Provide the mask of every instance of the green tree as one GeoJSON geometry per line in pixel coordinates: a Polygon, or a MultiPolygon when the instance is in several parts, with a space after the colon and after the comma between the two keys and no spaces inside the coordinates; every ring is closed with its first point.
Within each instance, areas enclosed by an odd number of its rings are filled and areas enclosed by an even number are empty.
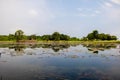
{"type": "Polygon", "coordinates": [[[23,36],[24,32],[21,30],[17,30],[15,33],[15,38],[17,42],[18,42],[24,38],[24,34],[23,36]]]}
{"type": "Polygon", "coordinates": [[[117,37],[116,36],[112,36],[109,34],[105,34],[103,33],[99,34],[97,30],[92,31],[94,32],[88,34],[86,38],[88,38],[88,40],[117,40],[117,37]]]}
{"type": "Polygon", "coordinates": [[[98,32],[99,31],[95,30],[91,33],[93,33],[94,39],[98,39],[98,32]]]}
{"type": "Polygon", "coordinates": [[[54,32],[52,35],[52,39],[56,41],[59,41],[60,39],[60,33],[58,32],[54,32]]]}
{"type": "Polygon", "coordinates": [[[103,33],[99,34],[98,35],[98,39],[101,40],[105,40],[105,34],[103,33]]]}
{"type": "Polygon", "coordinates": [[[9,34],[8,36],[9,42],[11,40],[15,40],[15,38],[14,34],[9,34]]]}
{"type": "Polygon", "coordinates": [[[117,37],[115,36],[111,36],[111,40],[117,40],[117,37]]]}
{"type": "Polygon", "coordinates": [[[94,38],[94,34],[93,33],[89,33],[87,36],[87,37],[89,40],[93,40],[94,38]]]}
{"type": "Polygon", "coordinates": [[[88,34],[87,37],[89,40],[93,40],[98,39],[98,36],[99,34],[97,30],[92,31],[94,32],[88,34]]]}
{"type": "Polygon", "coordinates": [[[36,40],[42,40],[42,36],[36,36],[36,40]]]}
{"type": "Polygon", "coordinates": [[[27,37],[29,38],[27,39],[32,40],[36,40],[37,38],[38,37],[34,34],[27,37]]]}
{"type": "Polygon", "coordinates": [[[60,40],[67,40],[67,42],[70,38],[70,36],[64,34],[60,34],[60,40]]]}
{"type": "Polygon", "coordinates": [[[40,38],[42,38],[42,40],[47,40],[47,41],[52,39],[51,36],[52,35],[44,35],[40,38]]]}

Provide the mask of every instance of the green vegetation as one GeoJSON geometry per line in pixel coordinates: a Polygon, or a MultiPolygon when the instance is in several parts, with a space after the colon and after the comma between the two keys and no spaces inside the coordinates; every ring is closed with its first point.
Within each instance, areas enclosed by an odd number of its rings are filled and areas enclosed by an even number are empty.
{"type": "Polygon", "coordinates": [[[8,41],[8,39],[9,39],[7,35],[0,35],[0,41],[8,41]]]}
{"type": "Polygon", "coordinates": [[[49,35],[45,35],[39,36],[34,34],[30,35],[24,35],[24,32],[22,30],[17,30],[15,33],[15,34],[4,35],[0,35],[0,41],[14,41],[18,42],[22,40],[31,40],[44,41],[79,41],[80,39],[75,37],[71,37],[67,35],[63,34],[61,34],[58,32],[54,32],[53,34],[49,35]]]}
{"type": "Polygon", "coordinates": [[[25,33],[21,30],[17,30],[15,33],[15,35],[14,35],[17,42],[18,42],[23,39],[23,34],[25,33]]]}
{"type": "Polygon", "coordinates": [[[21,30],[17,30],[14,34],[4,35],[0,35],[0,41],[14,41],[12,42],[17,41],[15,42],[23,41],[23,42],[27,40],[31,40],[42,41],[105,41],[108,40],[106,41],[110,40],[109,41],[113,40],[111,41],[115,40],[113,41],[117,40],[117,37],[109,34],[101,33],[100,33],[96,30],[95,30],[91,33],[90,33],[85,37],[82,38],[82,39],[75,37],[71,37],[67,35],[59,33],[60,32],[54,32],[53,34],[43,35],[41,36],[33,34],[31,35],[24,35],[24,32],[21,30]]]}
{"type": "Polygon", "coordinates": [[[82,40],[117,40],[117,37],[113,35],[101,33],[99,34],[100,33],[96,30],[95,30],[91,33],[89,33],[85,38],[84,36],[82,40]]]}
{"type": "Polygon", "coordinates": [[[58,33],[60,32],[55,32],[51,35],[45,35],[41,36],[41,40],[45,40],[50,41],[48,40],[53,41],[58,41],[62,40],[69,41],[71,39],[70,36],[63,34],[58,33]]]}

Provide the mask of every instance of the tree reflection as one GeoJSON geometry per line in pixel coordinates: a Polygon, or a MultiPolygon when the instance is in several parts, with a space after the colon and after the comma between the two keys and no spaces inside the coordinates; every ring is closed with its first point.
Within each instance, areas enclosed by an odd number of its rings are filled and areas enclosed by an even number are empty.
{"type": "Polygon", "coordinates": [[[15,44],[17,45],[10,46],[9,49],[14,49],[16,51],[23,51],[23,50],[25,47],[25,45],[15,44]]]}
{"type": "Polygon", "coordinates": [[[26,48],[25,45],[15,44],[17,45],[10,46],[9,49],[14,49],[13,53],[12,51],[11,54],[12,56],[13,54],[18,56],[19,55],[23,55],[24,53],[24,49],[26,48]],[[14,53],[14,51],[15,51],[15,52],[14,53]]]}
{"type": "Polygon", "coordinates": [[[1,57],[1,52],[0,54],[0,59],[1,57]]]}
{"type": "Polygon", "coordinates": [[[91,44],[87,43],[89,44],[81,44],[88,49],[88,50],[93,52],[94,53],[98,53],[98,51],[103,51],[107,49],[116,48],[118,46],[116,44],[110,43],[106,44],[108,43],[103,43],[95,44],[91,44]]]}
{"type": "Polygon", "coordinates": [[[41,46],[43,47],[41,48],[51,48],[54,52],[58,52],[60,50],[66,49],[70,47],[70,45],[68,44],[53,44],[55,45],[51,44],[46,44],[41,46]]]}

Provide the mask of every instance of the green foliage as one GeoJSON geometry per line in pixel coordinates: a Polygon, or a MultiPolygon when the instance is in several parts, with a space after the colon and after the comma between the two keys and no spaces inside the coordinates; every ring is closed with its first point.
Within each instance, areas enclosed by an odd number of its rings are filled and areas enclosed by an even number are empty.
{"type": "Polygon", "coordinates": [[[115,36],[111,36],[111,40],[117,40],[117,37],[115,36]]]}
{"type": "Polygon", "coordinates": [[[28,35],[28,40],[36,40],[37,38],[38,37],[34,34],[29,36],[28,35]]]}
{"type": "Polygon", "coordinates": [[[48,42],[48,40],[52,40],[52,36],[50,35],[44,35],[40,38],[43,40],[47,40],[48,42]]]}
{"type": "Polygon", "coordinates": [[[41,36],[41,40],[48,40],[46,41],[50,40],[57,41],[62,40],[66,40],[66,41],[70,40],[70,36],[63,34],[58,33],[60,32],[55,32],[51,35],[45,35],[41,36]]]}
{"type": "Polygon", "coordinates": [[[61,41],[59,40],[66,41],[77,41],[84,40],[82,41],[93,40],[117,40],[117,37],[109,34],[100,33],[99,35],[99,32],[96,30],[95,30],[90,33],[85,37],[84,37],[81,39],[80,39],[76,37],[71,37],[67,35],[63,34],[61,34],[58,32],[54,32],[54,33],[50,35],[36,36],[35,34],[27,36],[28,35],[24,35],[24,32],[22,30],[18,30],[14,33],[16,34],[2,35],[0,35],[0,41],[12,41],[16,40],[18,42],[21,40],[36,40],[41,41],[39,40],[52,41],[61,41]]]}
{"type": "Polygon", "coordinates": [[[87,37],[90,41],[91,40],[98,39],[98,35],[99,35],[97,30],[92,31],[94,32],[88,34],[87,37]]]}
{"type": "Polygon", "coordinates": [[[81,37],[81,41],[87,41],[89,39],[87,37],[83,37],[82,39],[81,37]]]}
{"type": "Polygon", "coordinates": [[[79,39],[75,37],[73,37],[69,39],[71,40],[69,41],[79,41],[79,39]]]}
{"type": "Polygon", "coordinates": [[[89,40],[117,40],[117,37],[109,34],[105,34],[103,33],[99,34],[97,30],[92,31],[94,32],[88,34],[87,37],[83,37],[89,40]]]}
{"type": "Polygon", "coordinates": [[[18,42],[24,38],[24,34],[23,36],[24,32],[21,30],[17,30],[15,33],[15,38],[17,42],[18,42]]]}
{"type": "Polygon", "coordinates": [[[99,38],[98,37],[98,31],[96,30],[95,29],[92,33],[95,39],[99,38]]]}
{"type": "Polygon", "coordinates": [[[63,34],[60,35],[60,40],[68,40],[66,41],[70,40],[70,36],[63,34]]]}
{"type": "Polygon", "coordinates": [[[0,41],[8,41],[8,36],[4,35],[0,35],[0,41]]]}
{"type": "Polygon", "coordinates": [[[56,41],[59,41],[60,39],[60,33],[58,32],[54,32],[52,35],[52,39],[56,41]]]}
{"type": "Polygon", "coordinates": [[[89,40],[93,40],[95,38],[93,34],[94,33],[89,33],[87,36],[87,37],[89,40]]]}
{"type": "Polygon", "coordinates": [[[9,34],[8,36],[8,40],[11,41],[15,40],[15,38],[14,34],[9,34]]]}
{"type": "Polygon", "coordinates": [[[37,41],[42,40],[44,40],[49,41],[49,40],[53,41],[57,41],[62,40],[69,41],[70,40],[75,41],[80,40],[78,38],[74,37],[71,38],[70,36],[63,34],[58,33],[60,32],[54,32],[54,33],[50,35],[36,36],[35,34],[27,36],[28,35],[24,35],[24,32],[22,30],[18,30],[14,33],[16,34],[2,35],[0,35],[0,41],[12,41],[16,40],[16,42],[19,42],[21,40],[39,40],[37,41]]]}

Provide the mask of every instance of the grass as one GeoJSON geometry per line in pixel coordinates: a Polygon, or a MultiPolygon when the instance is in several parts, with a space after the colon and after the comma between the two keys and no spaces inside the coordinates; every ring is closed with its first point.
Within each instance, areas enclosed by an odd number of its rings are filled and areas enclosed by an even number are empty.
{"type": "MultiPolygon", "coordinates": [[[[82,43],[87,44],[91,44],[104,43],[120,43],[120,41],[38,41],[37,44],[78,44],[82,43]]],[[[16,42],[14,41],[0,41],[0,44],[16,44],[16,42]]],[[[22,43],[25,44],[27,43],[22,43]]]]}
{"type": "Polygon", "coordinates": [[[94,43],[92,44],[103,43],[120,43],[120,41],[116,40],[118,41],[111,41],[105,40],[107,41],[83,41],[83,43],[92,43],[90,44],[94,43]]]}
{"type": "Polygon", "coordinates": [[[0,44],[11,44],[15,43],[15,41],[0,41],[0,44]]]}

